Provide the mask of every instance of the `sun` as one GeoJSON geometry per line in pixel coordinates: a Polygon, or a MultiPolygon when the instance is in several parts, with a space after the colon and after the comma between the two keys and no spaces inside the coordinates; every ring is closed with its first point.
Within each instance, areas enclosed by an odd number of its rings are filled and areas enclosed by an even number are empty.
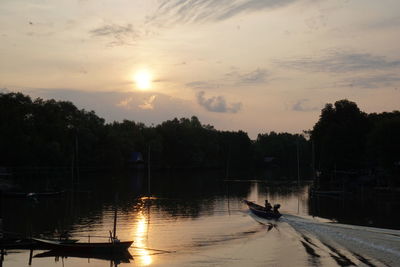
{"type": "Polygon", "coordinates": [[[141,70],[137,72],[136,73],[134,76],[134,81],[136,85],[137,88],[141,90],[146,90],[150,88],[151,86],[151,77],[152,79],[150,72],[147,70],[141,70]]]}

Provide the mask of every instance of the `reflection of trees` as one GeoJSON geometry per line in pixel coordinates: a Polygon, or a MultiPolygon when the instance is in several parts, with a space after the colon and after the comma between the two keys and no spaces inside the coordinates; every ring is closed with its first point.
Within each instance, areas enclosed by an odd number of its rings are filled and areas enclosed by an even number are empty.
{"type": "Polygon", "coordinates": [[[397,212],[400,207],[400,198],[391,196],[379,195],[372,193],[355,196],[332,196],[324,195],[310,197],[308,202],[310,213],[314,216],[325,218],[334,219],[341,223],[361,225],[395,229],[399,229],[400,221],[400,214],[397,212]]]}
{"type": "Polygon", "coordinates": [[[53,233],[56,229],[60,230],[61,225],[58,218],[63,218],[64,214],[63,211],[66,206],[64,200],[59,198],[51,199],[29,199],[25,198],[17,199],[8,198],[2,200],[2,207],[3,225],[4,231],[20,234],[24,236],[30,236],[31,234],[46,233],[53,233]]]}
{"type": "MultiPolygon", "coordinates": [[[[59,198],[47,199],[39,199],[35,202],[24,199],[4,199],[3,206],[4,230],[26,234],[34,233],[39,234],[52,234],[57,230],[59,232],[73,229],[75,225],[85,226],[95,225],[104,220],[104,212],[112,211],[115,199],[114,193],[119,192],[118,211],[123,214],[135,214],[142,209],[140,197],[147,195],[147,188],[146,179],[139,173],[138,175],[126,174],[118,174],[110,178],[115,182],[111,184],[98,175],[81,179],[80,187],[86,192],[76,192],[73,196],[68,193],[59,198]],[[21,221],[21,217],[26,218],[21,221]]],[[[205,213],[211,214],[217,201],[222,201],[228,197],[242,199],[246,197],[250,189],[250,183],[228,183],[216,178],[221,177],[219,173],[188,173],[182,172],[173,174],[155,173],[152,179],[152,195],[157,198],[148,202],[152,211],[157,211],[172,218],[179,217],[195,218],[205,213]]]]}
{"type": "Polygon", "coordinates": [[[308,186],[309,185],[305,185],[297,186],[297,181],[296,183],[288,182],[289,183],[272,184],[268,184],[265,186],[265,190],[268,195],[275,196],[281,196],[285,197],[292,196],[296,196],[304,194],[306,188],[307,190],[308,186]]]}
{"type": "MultiPolygon", "coordinates": [[[[211,215],[222,210],[228,211],[227,200],[238,203],[250,194],[253,182],[244,180],[240,181],[226,181],[219,179],[223,174],[216,172],[199,172],[195,173],[185,172],[167,174],[154,172],[152,178],[152,199],[140,198],[147,195],[147,182],[145,176],[139,173],[133,174],[117,174],[110,178],[116,182],[111,184],[98,175],[82,179],[81,187],[90,191],[90,193],[76,193],[73,198],[68,194],[64,198],[39,200],[29,211],[25,200],[20,200],[19,204],[4,210],[9,213],[5,217],[4,223],[8,230],[18,232],[25,232],[26,222],[20,220],[20,214],[26,214],[29,218],[34,233],[53,233],[55,229],[81,231],[76,226],[83,227],[89,231],[91,226],[110,222],[105,220],[111,217],[115,199],[115,192],[119,193],[118,210],[120,215],[136,218],[141,211],[146,216],[147,207],[150,213],[154,213],[167,217],[171,220],[176,220],[197,218],[203,215],[211,215]]],[[[302,191],[295,185],[288,183],[268,184],[261,181],[257,190],[274,198],[289,198],[298,196],[302,191]]]]}
{"type": "Polygon", "coordinates": [[[153,202],[153,208],[173,216],[197,217],[202,213],[208,213],[213,211],[216,201],[227,197],[243,199],[247,194],[250,189],[250,183],[244,186],[233,183],[228,183],[220,179],[220,173],[216,172],[208,172],[188,173],[182,172],[173,174],[167,177],[163,175],[152,178],[152,194],[160,198],[153,202]]]}

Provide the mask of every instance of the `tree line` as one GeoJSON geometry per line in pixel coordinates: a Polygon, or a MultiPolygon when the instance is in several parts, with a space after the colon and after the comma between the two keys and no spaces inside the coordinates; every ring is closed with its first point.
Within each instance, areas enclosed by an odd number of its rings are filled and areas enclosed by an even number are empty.
{"type": "Polygon", "coordinates": [[[78,159],[81,166],[121,168],[126,165],[133,152],[141,152],[146,160],[149,150],[151,154],[151,161],[153,166],[161,168],[221,168],[229,162],[232,166],[237,164],[248,165],[253,162],[253,143],[244,131],[219,131],[210,125],[202,125],[196,116],[190,118],[172,119],[155,126],[147,126],[143,123],[130,120],[119,122],[106,123],[104,119],[97,116],[95,112],[77,108],[73,103],[66,101],[45,100],[38,98],[33,100],[28,96],[21,93],[0,93],[0,166],[24,167],[29,166],[47,166],[60,167],[69,166],[78,159]]]}
{"type": "Polygon", "coordinates": [[[375,178],[379,176],[386,178],[386,184],[396,185],[400,185],[400,112],[398,111],[368,114],[360,110],[355,102],[347,100],[341,100],[331,104],[326,104],[322,111],[319,119],[311,131],[311,136],[310,141],[314,148],[315,160],[315,168],[324,172],[353,173],[368,175],[375,178]]]}
{"type": "Polygon", "coordinates": [[[395,171],[400,159],[400,111],[367,114],[361,111],[353,101],[341,100],[333,104],[328,104],[323,108],[319,119],[312,129],[302,134],[278,133],[274,132],[259,134],[256,140],[251,140],[245,131],[218,131],[211,125],[203,125],[197,117],[174,119],[165,121],[155,126],[150,126],[131,120],[107,123],[93,112],[77,108],[73,103],[66,101],[35,99],[21,93],[0,93],[0,166],[24,167],[33,166],[67,167],[76,162],[83,168],[90,167],[122,168],[126,167],[133,152],[141,152],[146,160],[150,151],[152,165],[156,168],[237,168],[269,166],[282,169],[291,170],[291,176],[295,178],[297,165],[305,173],[310,174],[312,169],[325,170],[341,169],[346,170],[373,168],[395,171]]]}

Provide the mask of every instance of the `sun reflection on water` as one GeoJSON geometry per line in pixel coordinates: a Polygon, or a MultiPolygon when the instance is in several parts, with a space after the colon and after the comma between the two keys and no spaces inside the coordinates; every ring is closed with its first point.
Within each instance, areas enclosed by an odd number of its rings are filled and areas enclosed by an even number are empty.
{"type": "Polygon", "coordinates": [[[138,212],[137,222],[135,235],[136,237],[135,247],[137,248],[138,259],[142,262],[140,263],[145,266],[150,265],[153,261],[152,256],[151,256],[149,251],[146,247],[146,245],[148,237],[149,223],[144,214],[143,213],[143,209],[138,212]]]}

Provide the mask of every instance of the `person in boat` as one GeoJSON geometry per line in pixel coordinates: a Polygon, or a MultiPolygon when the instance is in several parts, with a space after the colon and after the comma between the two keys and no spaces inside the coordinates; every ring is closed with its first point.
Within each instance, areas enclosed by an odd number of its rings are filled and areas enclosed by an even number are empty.
{"type": "Polygon", "coordinates": [[[280,204],[275,204],[273,208],[273,212],[279,214],[278,208],[279,209],[280,208],[280,204]]]}
{"type": "Polygon", "coordinates": [[[268,201],[266,198],[265,203],[265,208],[267,212],[270,211],[271,211],[272,207],[272,206],[268,201]]]}
{"type": "Polygon", "coordinates": [[[62,240],[68,240],[70,236],[68,232],[69,231],[64,231],[61,235],[60,233],[59,239],[62,240]]]}

